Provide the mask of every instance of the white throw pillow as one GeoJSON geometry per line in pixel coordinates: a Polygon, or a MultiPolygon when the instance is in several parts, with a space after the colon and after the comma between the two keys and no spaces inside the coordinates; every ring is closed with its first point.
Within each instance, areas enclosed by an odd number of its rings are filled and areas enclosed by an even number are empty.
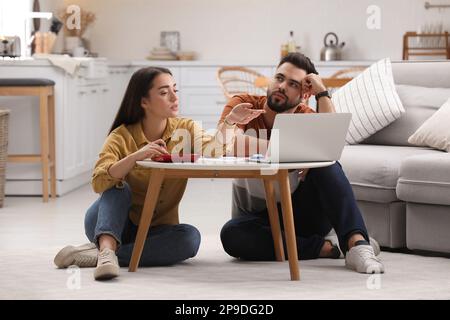
{"type": "Polygon", "coordinates": [[[450,119],[450,97],[435,113],[420,126],[414,134],[409,137],[408,142],[415,145],[422,146],[428,146],[445,151],[450,152],[450,125],[449,127],[450,119]]]}
{"type": "Polygon", "coordinates": [[[373,64],[347,84],[336,91],[332,96],[332,100],[337,112],[344,113],[352,113],[352,118],[346,140],[350,144],[357,144],[388,125],[400,117],[405,110],[396,91],[393,78],[390,59],[386,58],[373,64]]]}

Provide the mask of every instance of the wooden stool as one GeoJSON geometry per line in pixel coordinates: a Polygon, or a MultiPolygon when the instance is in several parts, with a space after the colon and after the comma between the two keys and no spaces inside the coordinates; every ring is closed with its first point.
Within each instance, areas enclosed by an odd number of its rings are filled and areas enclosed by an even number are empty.
{"type": "Polygon", "coordinates": [[[49,179],[49,168],[50,170],[51,196],[56,199],[56,180],[55,147],[55,115],[54,92],[54,81],[46,79],[30,78],[19,78],[15,79],[9,78],[0,78],[0,96],[38,96],[40,101],[40,131],[41,153],[28,155],[9,155],[7,161],[10,162],[20,162],[24,163],[41,162],[42,166],[43,201],[48,203],[49,193],[48,183],[49,179]]]}

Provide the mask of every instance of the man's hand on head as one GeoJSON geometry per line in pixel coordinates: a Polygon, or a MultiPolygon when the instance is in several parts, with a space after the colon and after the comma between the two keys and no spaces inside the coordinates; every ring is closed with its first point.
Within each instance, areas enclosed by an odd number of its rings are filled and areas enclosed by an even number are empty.
{"type": "Polygon", "coordinates": [[[322,79],[317,75],[313,73],[311,73],[307,75],[301,80],[303,94],[309,94],[313,96],[317,95],[317,94],[326,90],[326,88],[322,81],[322,79]]]}

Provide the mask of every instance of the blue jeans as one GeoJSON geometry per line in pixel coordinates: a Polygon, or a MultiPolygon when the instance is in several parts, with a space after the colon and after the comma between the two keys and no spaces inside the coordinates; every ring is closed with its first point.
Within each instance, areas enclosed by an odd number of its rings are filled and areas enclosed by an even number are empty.
{"type": "MultiPolygon", "coordinates": [[[[116,253],[121,267],[126,267],[130,262],[137,230],[137,226],[133,224],[129,217],[129,212],[131,205],[131,191],[129,185],[124,182],[124,187],[120,188],[114,187],[102,193],[100,197],[92,205],[87,211],[85,218],[85,231],[86,235],[91,242],[96,243],[98,248],[98,238],[103,234],[108,234],[115,238],[118,244],[118,249],[116,253]]],[[[201,237],[199,231],[193,226],[186,224],[178,224],[176,225],[161,225],[150,228],[144,246],[140,261],[139,266],[162,266],[171,265],[183,261],[196,255],[200,245],[201,237]]]]}
{"type": "MultiPolygon", "coordinates": [[[[305,180],[299,186],[292,195],[293,212],[297,246],[299,259],[311,259],[318,258],[324,243],[324,237],[334,228],[338,237],[340,248],[345,254],[348,250],[348,239],[355,233],[361,233],[365,239],[369,241],[368,234],[360,211],[355,200],[351,186],[342,169],[340,163],[321,168],[310,169],[305,180]]],[[[246,260],[275,260],[274,246],[267,209],[261,212],[245,213],[240,217],[232,219],[225,224],[221,231],[221,239],[224,249],[229,255],[246,260]]],[[[281,207],[278,203],[278,209],[280,216],[280,226],[283,231],[281,207]]],[[[287,254],[284,236],[284,232],[282,232],[286,255],[287,254]]]]}

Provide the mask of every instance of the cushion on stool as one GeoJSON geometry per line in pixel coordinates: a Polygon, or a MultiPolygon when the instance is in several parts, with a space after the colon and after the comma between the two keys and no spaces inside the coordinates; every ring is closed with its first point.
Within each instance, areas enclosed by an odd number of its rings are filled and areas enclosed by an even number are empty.
{"type": "Polygon", "coordinates": [[[0,87],[5,86],[21,86],[25,87],[30,86],[54,86],[55,82],[51,80],[42,78],[0,78],[0,87]]]}

